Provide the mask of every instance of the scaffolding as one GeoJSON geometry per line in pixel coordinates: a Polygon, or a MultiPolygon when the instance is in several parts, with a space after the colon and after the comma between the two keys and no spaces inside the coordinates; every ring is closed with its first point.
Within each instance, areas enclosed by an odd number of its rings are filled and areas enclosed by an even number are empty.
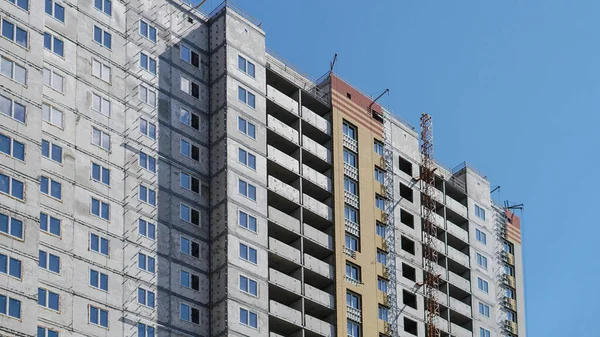
{"type": "Polygon", "coordinates": [[[500,302],[499,311],[497,317],[497,323],[498,327],[497,331],[499,336],[506,336],[506,329],[507,311],[503,304],[504,302],[506,289],[503,262],[505,252],[503,248],[504,242],[506,239],[508,218],[506,215],[506,211],[503,206],[493,203],[492,207],[494,210],[494,230],[496,242],[495,247],[496,257],[495,255],[496,265],[494,269],[495,282],[498,290],[496,294],[496,299],[499,304],[500,302]]]}

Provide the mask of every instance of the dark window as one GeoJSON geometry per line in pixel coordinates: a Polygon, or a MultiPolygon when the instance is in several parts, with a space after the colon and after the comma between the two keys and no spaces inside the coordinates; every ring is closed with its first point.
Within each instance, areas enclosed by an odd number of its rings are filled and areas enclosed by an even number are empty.
{"type": "Polygon", "coordinates": [[[415,268],[412,267],[404,263],[402,265],[402,276],[410,280],[415,281],[416,281],[416,273],[415,268]]]}
{"type": "Polygon", "coordinates": [[[403,303],[415,309],[417,309],[417,300],[416,295],[413,294],[405,290],[403,290],[403,303]]]}
{"type": "Polygon", "coordinates": [[[405,159],[401,157],[399,157],[399,166],[400,170],[407,174],[412,176],[412,163],[405,159]]]}
{"type": "Polygon", "coordinates": [[[347,93],[347,98],[349,99],[353,98],[352,97],[350,93],[347,93]]]}
{"type": "Polygon", "coordinates": [[[401,183],[400,184],[400,193],[401,197],[411,202],[413,202],[413,190],[409,187],[401,183]]]}
{"type": "Polygon", "coordinates": [[[414,228],[414,216],[408,212],[402,209],[401,208],[400,214],[401,218],[401,222],[411,228],[414,228]]]}
{"type": "Polygon", "coordinates": [[[415,245],[414,241],[411,240],[404,236],[402,236],[401,239],[401,247],[403,250],[408,252],[413,255],[415,254],[415,245]]]}
{"type": "Polygon", "coordinates": [[[417,328],[417,322],[414,321],[405,317],[404,318],[404,331],[405,331],[416,336],[418,335],[417,328]]]}

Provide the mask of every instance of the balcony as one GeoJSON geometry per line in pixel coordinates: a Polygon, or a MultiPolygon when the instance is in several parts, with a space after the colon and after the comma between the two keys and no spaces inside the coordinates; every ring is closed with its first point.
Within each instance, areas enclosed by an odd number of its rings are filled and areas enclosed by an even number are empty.
{"type": "Polygon", "coordinates": [[[302,327],[302,316],[301,312],[297,310],[280,303],[270,299],[269,306],[269,310],[270,314],[283,320],[294,324],[302,327]]]}
{"type": "Polygon", "coordinates": [[[470,281],[469,281],[462,277],[454,273],[449,271],[448,273],[449,275],[449,282],[459,288],[469,293],[471,292],[470,285],[470,281]]]}
{"type": "Polygon", "coordinates": [[[514,266],[515,262],[514,257],[514,255],[507,252],[503,250],[501,252],[503,261],[509,264],[514,266]]]}
{"type": "Polygon", "coordinates": [[[304,226],[304,234],[307,238],[328,249],[333,251],[333,238],[329,235],[317,229],[316,229],[305,223],[304,226]]]}
{"type": "Polygon", "coordinates": [[[304,164],[303,165],[303,171],[302,175],[308,180],[312,182],[316,185],[320,187],[329,192],[332,192],[332,186],[331,179],[325,175],[319,172],[304,164]]]}
{"type": "Polygon", "coordinates": [[[269,236],[269,250],[274,253],[280,256],[297,264],[301,264],[301,256],[299,250],[288,245],[269,236]]]}
{"type": "Polygon", "coordinates": [[[519,333],[518,332],[518,327],[516,322],[508,321],[510,320],[505,320],[504,325],[504,329],[509,332],[513,334],[519,333]]]}
{"type": "Polygon", "coordinates": [[[302,139],[302,143],[304,148],[311,153],[322,160],[330,164],[332,160],[332,155],[330,150],[316,142],[303,134],[302,139]]]}
{"type": "Polygon", "coordinates": [[[269,268],[269,282],[289,291],[297,294],[301,294],[301,281],[291,277],[287,275],[272,268],[269,268]]]}
{"type": "Polygon", "coordinates": [[[332,209],[325,204],[311,197],[306,194],[303,194],[303,204],[305,208],[318,215],[330,221],[333,219],[332,209]]]}
{"type": "Polygon", "coordinates": [[[354,180],[358,181],[358,169],[349,164],[345,162],[344,163],[344,174],[350,178],[354,180]]]}
{"type": "Polygon", "coordinates": [[[450,246],[447,246],[448,253],[448,257],[457,262],[468,268],[469,268],[470,264],[469,257],[465,254],[461,252],[450,246]]]}
{"type": "Polygon", "coordinates": [[[361,323],[362,323],[362,314],[361,310],[347,305],[347,318],[356,322],[361,323]]]}
{"type": "Polygon", "coordinates": [[[452,198],[447,195],[446,196],[446,205],[452,209],[455,212],[465,218],[468,216],[467,207],[452,198]]]}
{"type": "Polygon", "coordinates": [[[334,275],[334,267],[331,265],[319,259],[305,253],[304,256],[304,266],[309,269],[329,279],[333,279],[334,275]]]}
{"type": "Polygon", "coordinates": [[[321,305],[330,309],[334,309],[335,305],[335,300],[334,296],[317,288],[305,283],[304,288],[305,286],[305,296],[313,301],[313,302],[321,304],[321,305]]]}
{"type": "Polygon", "coordinates": [[[433,248],[439,252],[445,255],[446,255],[446,244],[440,240],[436,238],[432,238],[433,248]]]}
{"type": "Polygon", "coordinates": [[[344,202],[349,205],[357,209],[359,208],[359,199],[358,195],[352,194],[351,192],[344,190],[344,202]]]}
{"type": "Polygon", "coordinates": [[[508,308],[514,311],[517,311],[517,305],[516,300],[513,299],[505,296],[504,298],[503,296],[503,305],[508,308]]]}
{"type": "Polygon", "coordinates": [[[269,99],[285,109],[298,116],[298,104],[295,100],[269,85],[267,85],[267,96],[269,99]]]}
{"type": "Polygon", "coordinates": [[[343,136],[343,146],[356,153],[358,152],[358,147],[357,140],[354,139],[345,134],[343,136]]]}
{"type": "Polygon", "coordinates": [[[503,274],[503,282],[507,285],[513,288],[516,288],[516,282],[514,277],[507,274],[503,274]]]}
{"type": "Polygon", "coordinates": [[[436,289],[432,289],[432,291],[435,295],[438,303],[439,303],[445,306],[448,306],[448,295],[436,289]]]}
{"type": "MultiPolygon", "coordinates": [[[[440,275],[440,278],[446,281],[448,280],[447,274],[446,273],[446,269],[443,267],[438,265],[434,265],[434,269],[437,275],[440,275]]],[[[445,293],[444,296],[446,296],[445,293]]]]}
{"type": "Polygon", "coordinates": [[[443,192],[436,188],[429,189],[433,192],[432,193],[433,199],[437,201],[442,204],[443,204],[444,198],[443,192]]]}
{"type": "Polygon", "coordinates": [[[360,228],[359,224],[348,219],[345,219],[345,231],[349,233],[358,237],[360,237],[360,228]]]}
{"type": "Polygon", "coordinates": [[[268,145],[267,151],[268,159],[289,170],[297,174],[300,174],[299,167],[299,161],[283,152],[272,146],[268,145]]]}
{"type": "Polygon", "coordinates": [[[267,125],[269,129],[270,129],[284,138],[292,142],[297,145],[299,145],[299,135],[297,131],[270,115],[267,115],[267,125]]]}
{"type": "Polygon", "coordinates": [[[268,176],[268,188],[278,194],[298,204],[300,203],[300,194],[298,190],[272,176],[268,176]]]}
{"type": "Polygon", "coordinates": [[[451,334],[456,337],[472,337],[473,335],[473,333],[472,332],[453,323],[450,324],[451,328],[451,334]]]}
{"type": "Polygon", "coordinates": [[[286,214],[271,206],[268,206],[268,216],[271,221],[291,231],[300,234],[300,221],[286,214]]]}
{"type": "Polygon", "coordinates": [[[468,232],[465,230],[459,227],[453,223],[447,220],[446,225],[447,223],[447,231],[454,236],[466,243],[468,243],[468,232]]]}
{"type": "Polygon", "coordinates": [[[471,317],[471,307],[468,305],[462,302],[451,297],[450,297],[448,306],[453,310],[467,317],[471,317]]]}
{"type": "MultiPolygon", "coordinates": [[[[434,220],[435,225],[440,228],[444,229],[446,228],[444,218],[436,213],[431,212],[434,220]]],[[[422,207],[423,211],[423,215],[425,213],[424,210],[426,208],[422,207]]]]}
{"type": "Polygon", "coordinates": [[[322,336],[329,337],[333,337],[335,334],[335,327],[331,324],[309,315],[305,315],[305,328],[322,336]]]}
{"type": "Polygon", "coordinates": [[[315,127],[328,135],[331,135],[331,125],[329,121],[313,112],[313,111],[303,106],[302,107],[302,118],[309,123],[315,127]]]}

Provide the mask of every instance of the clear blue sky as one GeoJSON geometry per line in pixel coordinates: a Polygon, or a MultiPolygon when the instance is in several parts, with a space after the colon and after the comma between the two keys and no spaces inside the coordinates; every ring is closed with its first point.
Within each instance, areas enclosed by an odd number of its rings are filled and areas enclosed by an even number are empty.
{"type": "MultiPolygon", "coordinates": [[[[597,259],[600,233],[599,219],[590,211],[597,208],[599,185],[594,169],[599,166],[600,82],[600,0],[459,1],[403,0],[372,1],[338,0],[237,0],[236,4],[263,22],[268,46],[316,78],[325,72],[334,53],[340,54],[335,71],[368,94],[377,94],[389,87],[392,94],[381,101],[416,126],[421,112],[425,111],[433,116],[436,156],[451,167],[465,159],[487,174],[494,185],[501,185],[501,198],[524,203],[523,226],[525,247],[527,324],[529,337],[600,336],[600,331],[588,329],[597,322],[597,307],[600,302],[600,264],[597,259]]],[[[205,7],[216,6],[220,1],[208,0],[205,7]]]]}

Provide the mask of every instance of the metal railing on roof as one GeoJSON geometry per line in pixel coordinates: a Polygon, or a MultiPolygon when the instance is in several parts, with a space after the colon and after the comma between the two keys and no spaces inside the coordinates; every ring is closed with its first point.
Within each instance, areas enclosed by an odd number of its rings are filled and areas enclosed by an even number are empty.
{"type": "Polygon", "coordinates": [[[262,29],[262,23],[257,19],[248,14],[229,0],[225,0],[207,15],[211,18],[218,14],[222,9],[226,7],[232,10],[247,20],[251,23],[262,29]]]}
{"type": "Polygon", "coordinates": [[[454,174],[462,170],[462,169],[467,168],[471,170],[481,177],[486,180],[488,180],[487,175],[486,175],[481,171],[475,167],[465,161],[453,168],[451,172],[454,174]]]}

